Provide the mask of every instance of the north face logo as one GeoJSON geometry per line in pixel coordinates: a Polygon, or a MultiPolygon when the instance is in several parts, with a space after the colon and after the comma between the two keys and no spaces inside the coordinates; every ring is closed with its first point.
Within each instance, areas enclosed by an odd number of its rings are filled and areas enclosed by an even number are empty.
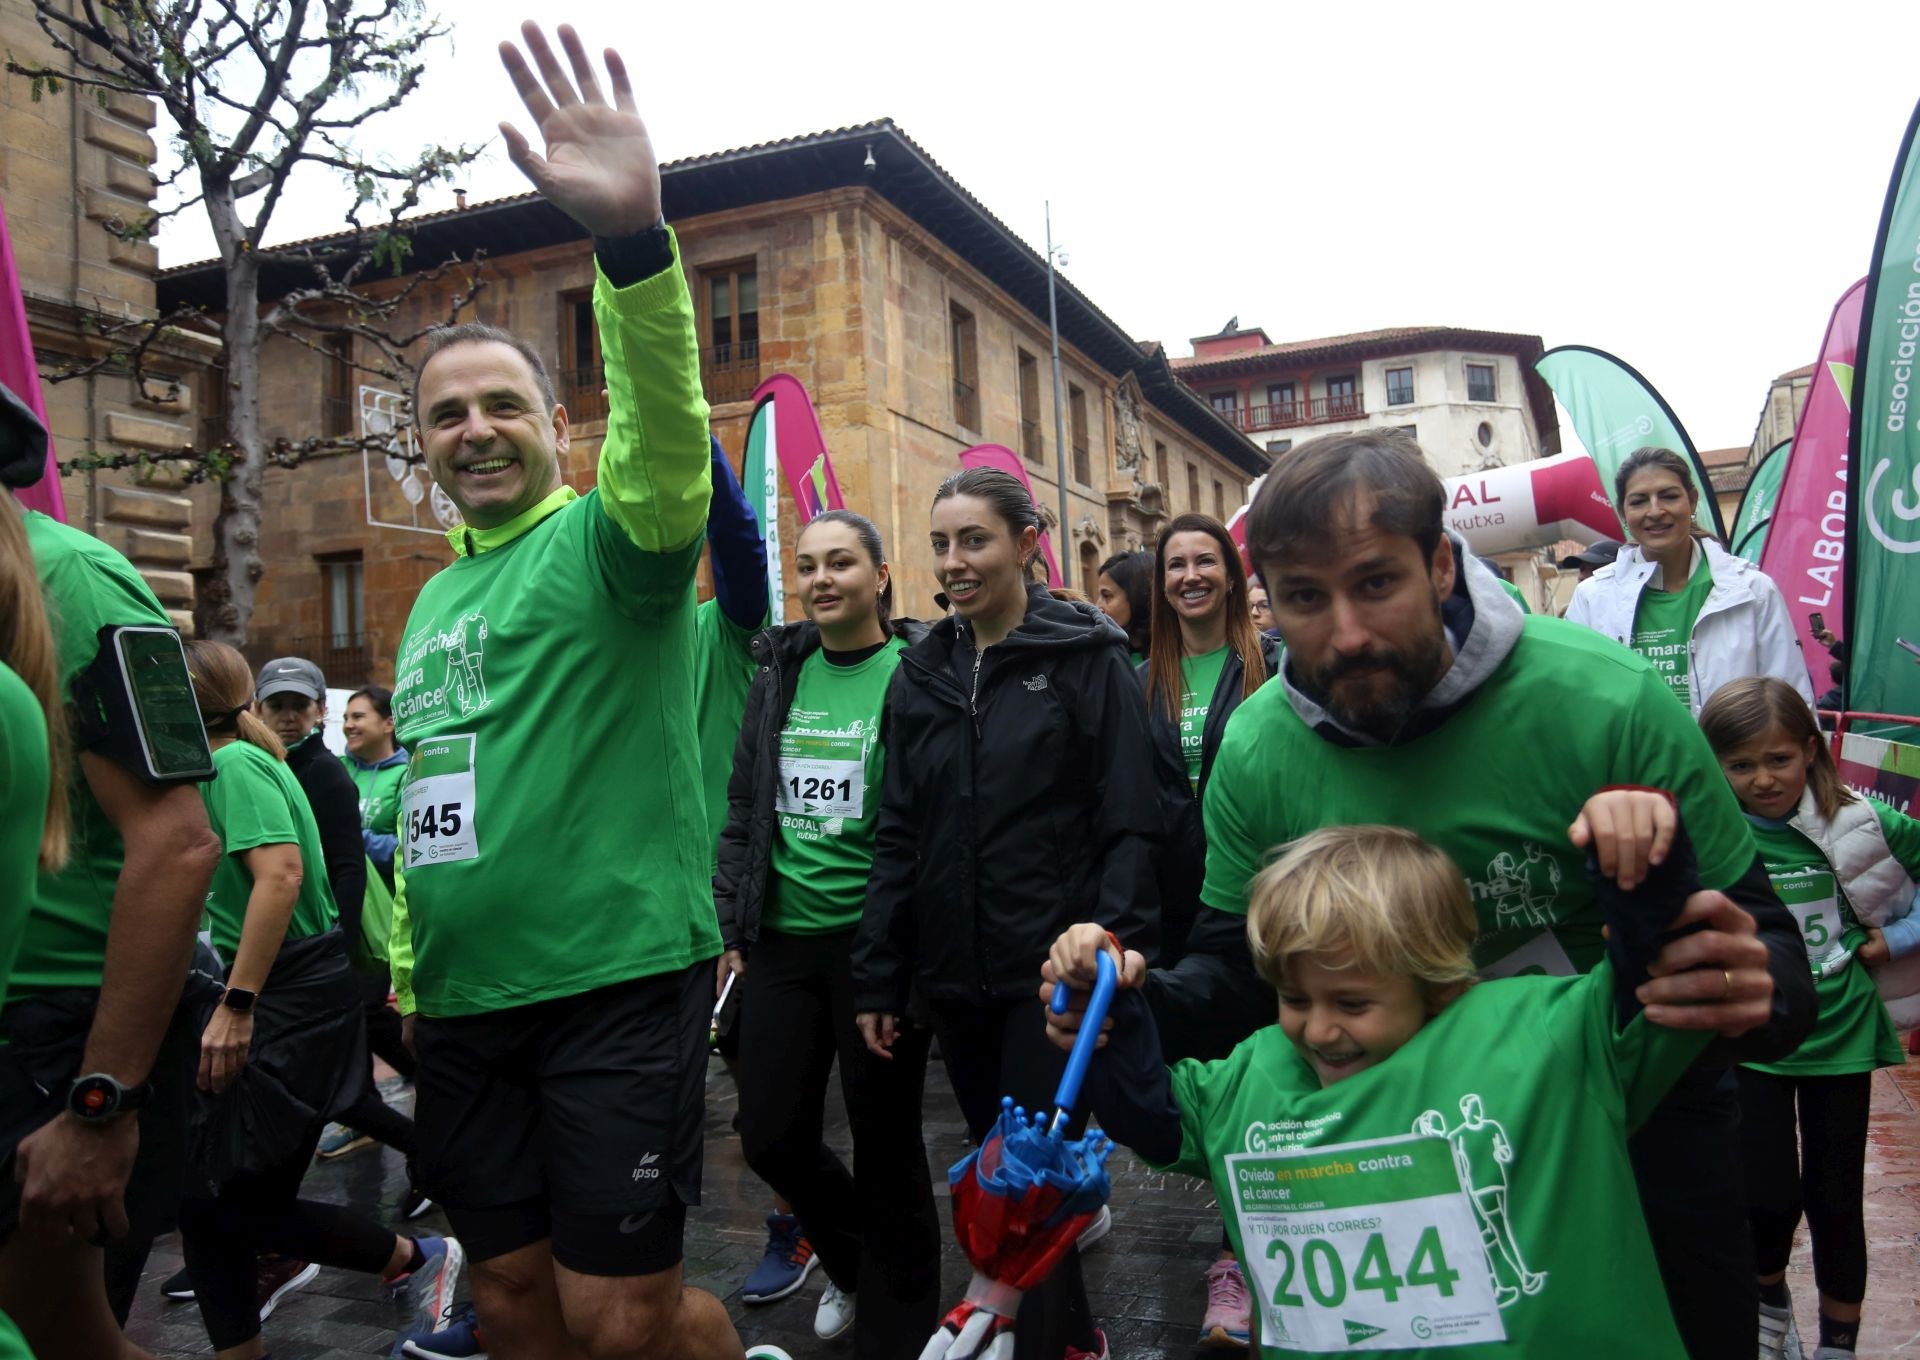
{"type": "Polygon", "coordinates": [[[1048,689],[1048,680],[1044,673],[1027,678],[1020,683],[1030,692],[1040,692],[1048,689]]]}

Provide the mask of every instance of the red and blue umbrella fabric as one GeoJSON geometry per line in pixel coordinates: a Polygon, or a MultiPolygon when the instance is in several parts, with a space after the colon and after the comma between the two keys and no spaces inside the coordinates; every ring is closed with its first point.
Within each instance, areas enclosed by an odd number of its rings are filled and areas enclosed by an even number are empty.
{"type": "MultiPolygon", "coordinates": [[[[975,1270],[966,1297],[952,1309],[920,1355],[920,1360],[1011,1360],[1015,1316],[1023,1293],[1041,1283],[1105,1204],[1112,1188],[1105,1166],[1112,1142],[1096,1130],[1077,1140],[1064,1135],[1115,990],[1116,978],[1112,958],[1103,951],[1098,957],[1098,975],[1081,1028],[1055,1096],[1054,1114],[1029,1114],[1007,1097],[994,1127],[980,1147],[948,1172],[956,1237],[975,1270]]],[[[1068,990],[1057,986],[1052,1002],[1055,1013],[1065,1012],[1068,990]]]]}

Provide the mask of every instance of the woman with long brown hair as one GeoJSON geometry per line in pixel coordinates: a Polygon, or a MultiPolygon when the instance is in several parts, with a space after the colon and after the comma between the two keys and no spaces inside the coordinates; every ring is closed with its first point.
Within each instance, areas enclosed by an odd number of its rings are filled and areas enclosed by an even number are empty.
{"type": "Polygon", "coordinates": [[[224,972],[224,988],[205,1017],[193,1144],[195,1192],[182,1204],[180,1223],[187,1266],[218,1360],[260,1360],[262,1319],[282,1293],[311,1279],[320,1263],[406,1282],[417,1335],[437,1329],[450,1316],[462,1252],[451,1238],[401,1238],[343,1207],[299,1199],[299,1187],[327,1118],[350,1107],[365,1081],[364,1021],[326,873],[317,822],[276,735],[252,711],[255,678],[243,657],[228,645],[203,640],[188,644],[187,660],[218,777],[201,787],[211,825],[225,851],[206,902],[209,933],[224,972]],[[266,1300],[257,1296],[257,1252],[278,1252],[277,1277],[266,1300]]]}
{"type": "MultiPolygon", "coordinates": [[[[29,543],[12,495],[0,490],[0,1003],[31,911],[39,870],[58,871],[66,862],[68,829],[66,792],[68,749],[54,642],[29,543]]],[[[25,1341],[5,1314],[0,1312],[0,1353],[27,1353],[25,1341]]]]}
{"type": "MultiPolygon", "coordinates": [[[[1279,643],[1255,630],[1249,599],[1249,581],[1238,551],[1225,527],[1204,513],[1179,515],[1160,532],[1153,554],[1151,644],[1148,660],[1141,668],[1160,783],[1171,803],[1163,907],[1164,957],[1170,964],[1179,958],[1198,909],[1206,846],[1201,808],[1213,762],[1233,711],[1279,669],[1279,643]]],[[[1235,1347],[1249,1345],[1251,1301],[1237,1261],[1224,1237],[1220,1251],[1205,1273],[1208,1304],[1198,1335],[1202,1344],[1235,1347]]],[[[1170,1026],[1164,1040],[1172,1057],[1197,1056],[1186,1037],[1170,1026]]]]}

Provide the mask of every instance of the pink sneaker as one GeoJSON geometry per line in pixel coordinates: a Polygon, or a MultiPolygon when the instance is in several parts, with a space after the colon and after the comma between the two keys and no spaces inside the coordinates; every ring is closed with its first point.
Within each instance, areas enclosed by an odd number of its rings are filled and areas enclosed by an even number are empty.
{"type": "Polygon", "coordinates": [[[1104,1332],[1096,1329],[1097,1351],[1080,1350],[1069,1343],[1064,1354],[1064,1360],[1109,1360],[1109,1351],[1104,1332]]]}
{"type": "Polygon", "coordinates": [[[1250,1345],[1250,1319],[1251,1301],[1237,1260],[1224,1259],[1215,1261],[1205,1272],[1208,1295],[1208,1306],[1201,1325],[1199,1341],[1201,1345],[1216,1348],[1248,1349],[1250,1345]]]}

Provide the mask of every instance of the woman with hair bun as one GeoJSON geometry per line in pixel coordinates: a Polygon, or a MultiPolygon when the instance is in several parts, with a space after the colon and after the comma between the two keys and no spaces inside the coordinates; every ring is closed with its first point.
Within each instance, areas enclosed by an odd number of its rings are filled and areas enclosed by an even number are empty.
{"type": "MultiPolygon", "coordinates": [[[[1066,1058],[1046,1040],[1035,967],[1061,929],[1088,913],[1129,947],[1153,953],[1159,941],[1158,866],[1163,818],[1145,709],[1124,633],[1091,605],[1056,599],[1033,578],[1040,518],[1025,487],[1003,471],[971,468],[943,482],[931,508],[930,540],[938,579],[954,611],[904,654],[889,688],[883,722],[889,754],[864,910],[853,953],[853,982],[862,1033],[873,1054],[888,1059],[902,1044],[909,991],[926,1001],[956,1097],[975,1141],[989,1133],[1006,1095],[1032,1110],[1049,1102],[1066,1058]]],[[[1028,1294],[1019,1314],[1015,1355],[1024,1360],[1084,1360],[1108,1353],[1088,1307],[1077,1253],[1070,1252],[1042,1287],[1028,1294]]]]}

